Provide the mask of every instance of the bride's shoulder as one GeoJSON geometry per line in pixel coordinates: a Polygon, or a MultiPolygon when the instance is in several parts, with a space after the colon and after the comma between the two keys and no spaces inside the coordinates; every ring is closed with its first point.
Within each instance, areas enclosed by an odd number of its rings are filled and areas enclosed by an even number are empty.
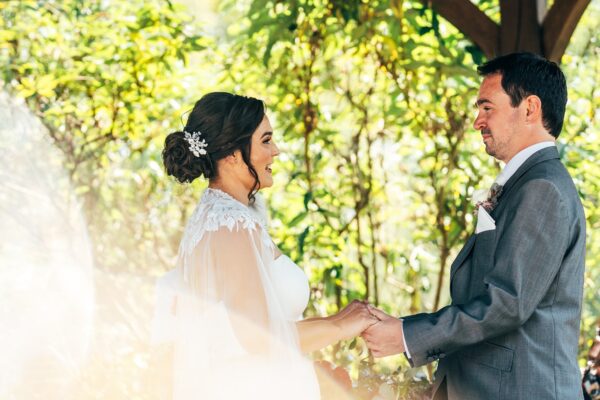
{"type": "Polygon", "coordinates": [[[252,208],[243,204],[228,194],[217,189],[206,188],[196,208],[187,224],[181,244],[181,250],[188,252],[195,248],[206,235],[213,234],[219,240],[228,240],[241,239],[240,235],[260,241],[268,247],[273,245],[266,228],[266,220],[252,208]]]}
{"type": "Polygon", "coordinates": [[[203,194],[201,199],[188,224],[188,228],[193,229],[200,229],[207,232],[214,232],[226,227],[230,231],[243,229],[248,230],[253,230],[262,226],[261,222],[253,213],[250,208],[241,203],[228,194],[217,189],[207,188],[203,194]]]}

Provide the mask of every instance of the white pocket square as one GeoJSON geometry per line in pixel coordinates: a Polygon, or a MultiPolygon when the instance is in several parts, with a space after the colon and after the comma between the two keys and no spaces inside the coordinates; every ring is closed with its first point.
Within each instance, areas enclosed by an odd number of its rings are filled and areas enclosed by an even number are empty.
{"type": "Polygon", "coordinates": [[[479,206],[478,211],[476,230],[476,234],[490,230],[496,229],[495,221],[482,206],[479,206]]]}

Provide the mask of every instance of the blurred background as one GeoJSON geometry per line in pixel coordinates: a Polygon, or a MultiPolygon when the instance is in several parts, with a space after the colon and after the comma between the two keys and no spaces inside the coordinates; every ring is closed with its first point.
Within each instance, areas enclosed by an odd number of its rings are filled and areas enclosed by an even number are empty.
{"type": "MultiPolygon", "coordinates": [[[[206,182],[180,185],[164,173],[160,155],[166,134],[181,129],[195,101],[210,91],[227,91],[264,99],[282,153],[274,165],[275,187],[264,191],[270,210],[270,232],[281,249],[306,270],[311,282],[311,302],[305,316],[332,314],[353,299],[366,299],[395,316],[434,311],[448,304],[449,263],[474,229],[472,192],[489,187],[502,166],[486,155],[478,132],[472,128],[479,80],[475,68],[491,56],[518,50],[536,51],[561,64],[568,80],[569,102],[558,149],[579,190],[588,221],[587,262],[579,360],[583,368],[600,313],[600,30],[600,1],[469,0],[438,1],[400,0],[210,0],[1,0],[0,5],[0,165],[0,289],[5,299],[0,307],[0,351],[11,354],[0,366],[0,398],[150,399],[159,397],[148,342],[155,279],[174,267],[179,240],[206,182]]],[[[361,398],[410,398],[427,385],[432,368],[410,369],[403,356],[373,361],[361,340],[334,345],[311,356],[316,360],[327,360],[348,371],[361,398]]]]}

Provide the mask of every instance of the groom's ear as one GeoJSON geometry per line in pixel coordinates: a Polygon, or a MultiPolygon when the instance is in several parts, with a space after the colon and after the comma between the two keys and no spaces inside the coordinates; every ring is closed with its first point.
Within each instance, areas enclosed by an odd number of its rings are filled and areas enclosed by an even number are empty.
{"type": "Polygon", "coordinates": [[[529,95],[524,100],[526,108],[526,118],[527,122],[532,123],[542,120],[542,105],[541,100],[538,96],[534,95],[529,95]]]}

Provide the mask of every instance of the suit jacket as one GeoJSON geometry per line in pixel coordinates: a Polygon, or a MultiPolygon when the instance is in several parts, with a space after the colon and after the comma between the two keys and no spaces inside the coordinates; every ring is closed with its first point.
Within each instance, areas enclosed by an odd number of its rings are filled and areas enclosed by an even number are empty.
{"type": "Polygon", "coordinates": [[[496,223],[496,229],[472,235],[459,253],[451,268],[450,289],[452,304],[436,312],[420,314],[404,318],[404,336],[414,365],[419,366],[439,360],[434,387],[445,381],[448,399],[508,399],[512,400],[555,399],[560,400],[581,398],[580,373],[577,362],[577,354],[583,287],[585,247],[585,219],[578,193],[570,176],[561,162],[556,147],[549,147],[534,153],[506,183],[496,207],[490,214],[496,223]]]}

